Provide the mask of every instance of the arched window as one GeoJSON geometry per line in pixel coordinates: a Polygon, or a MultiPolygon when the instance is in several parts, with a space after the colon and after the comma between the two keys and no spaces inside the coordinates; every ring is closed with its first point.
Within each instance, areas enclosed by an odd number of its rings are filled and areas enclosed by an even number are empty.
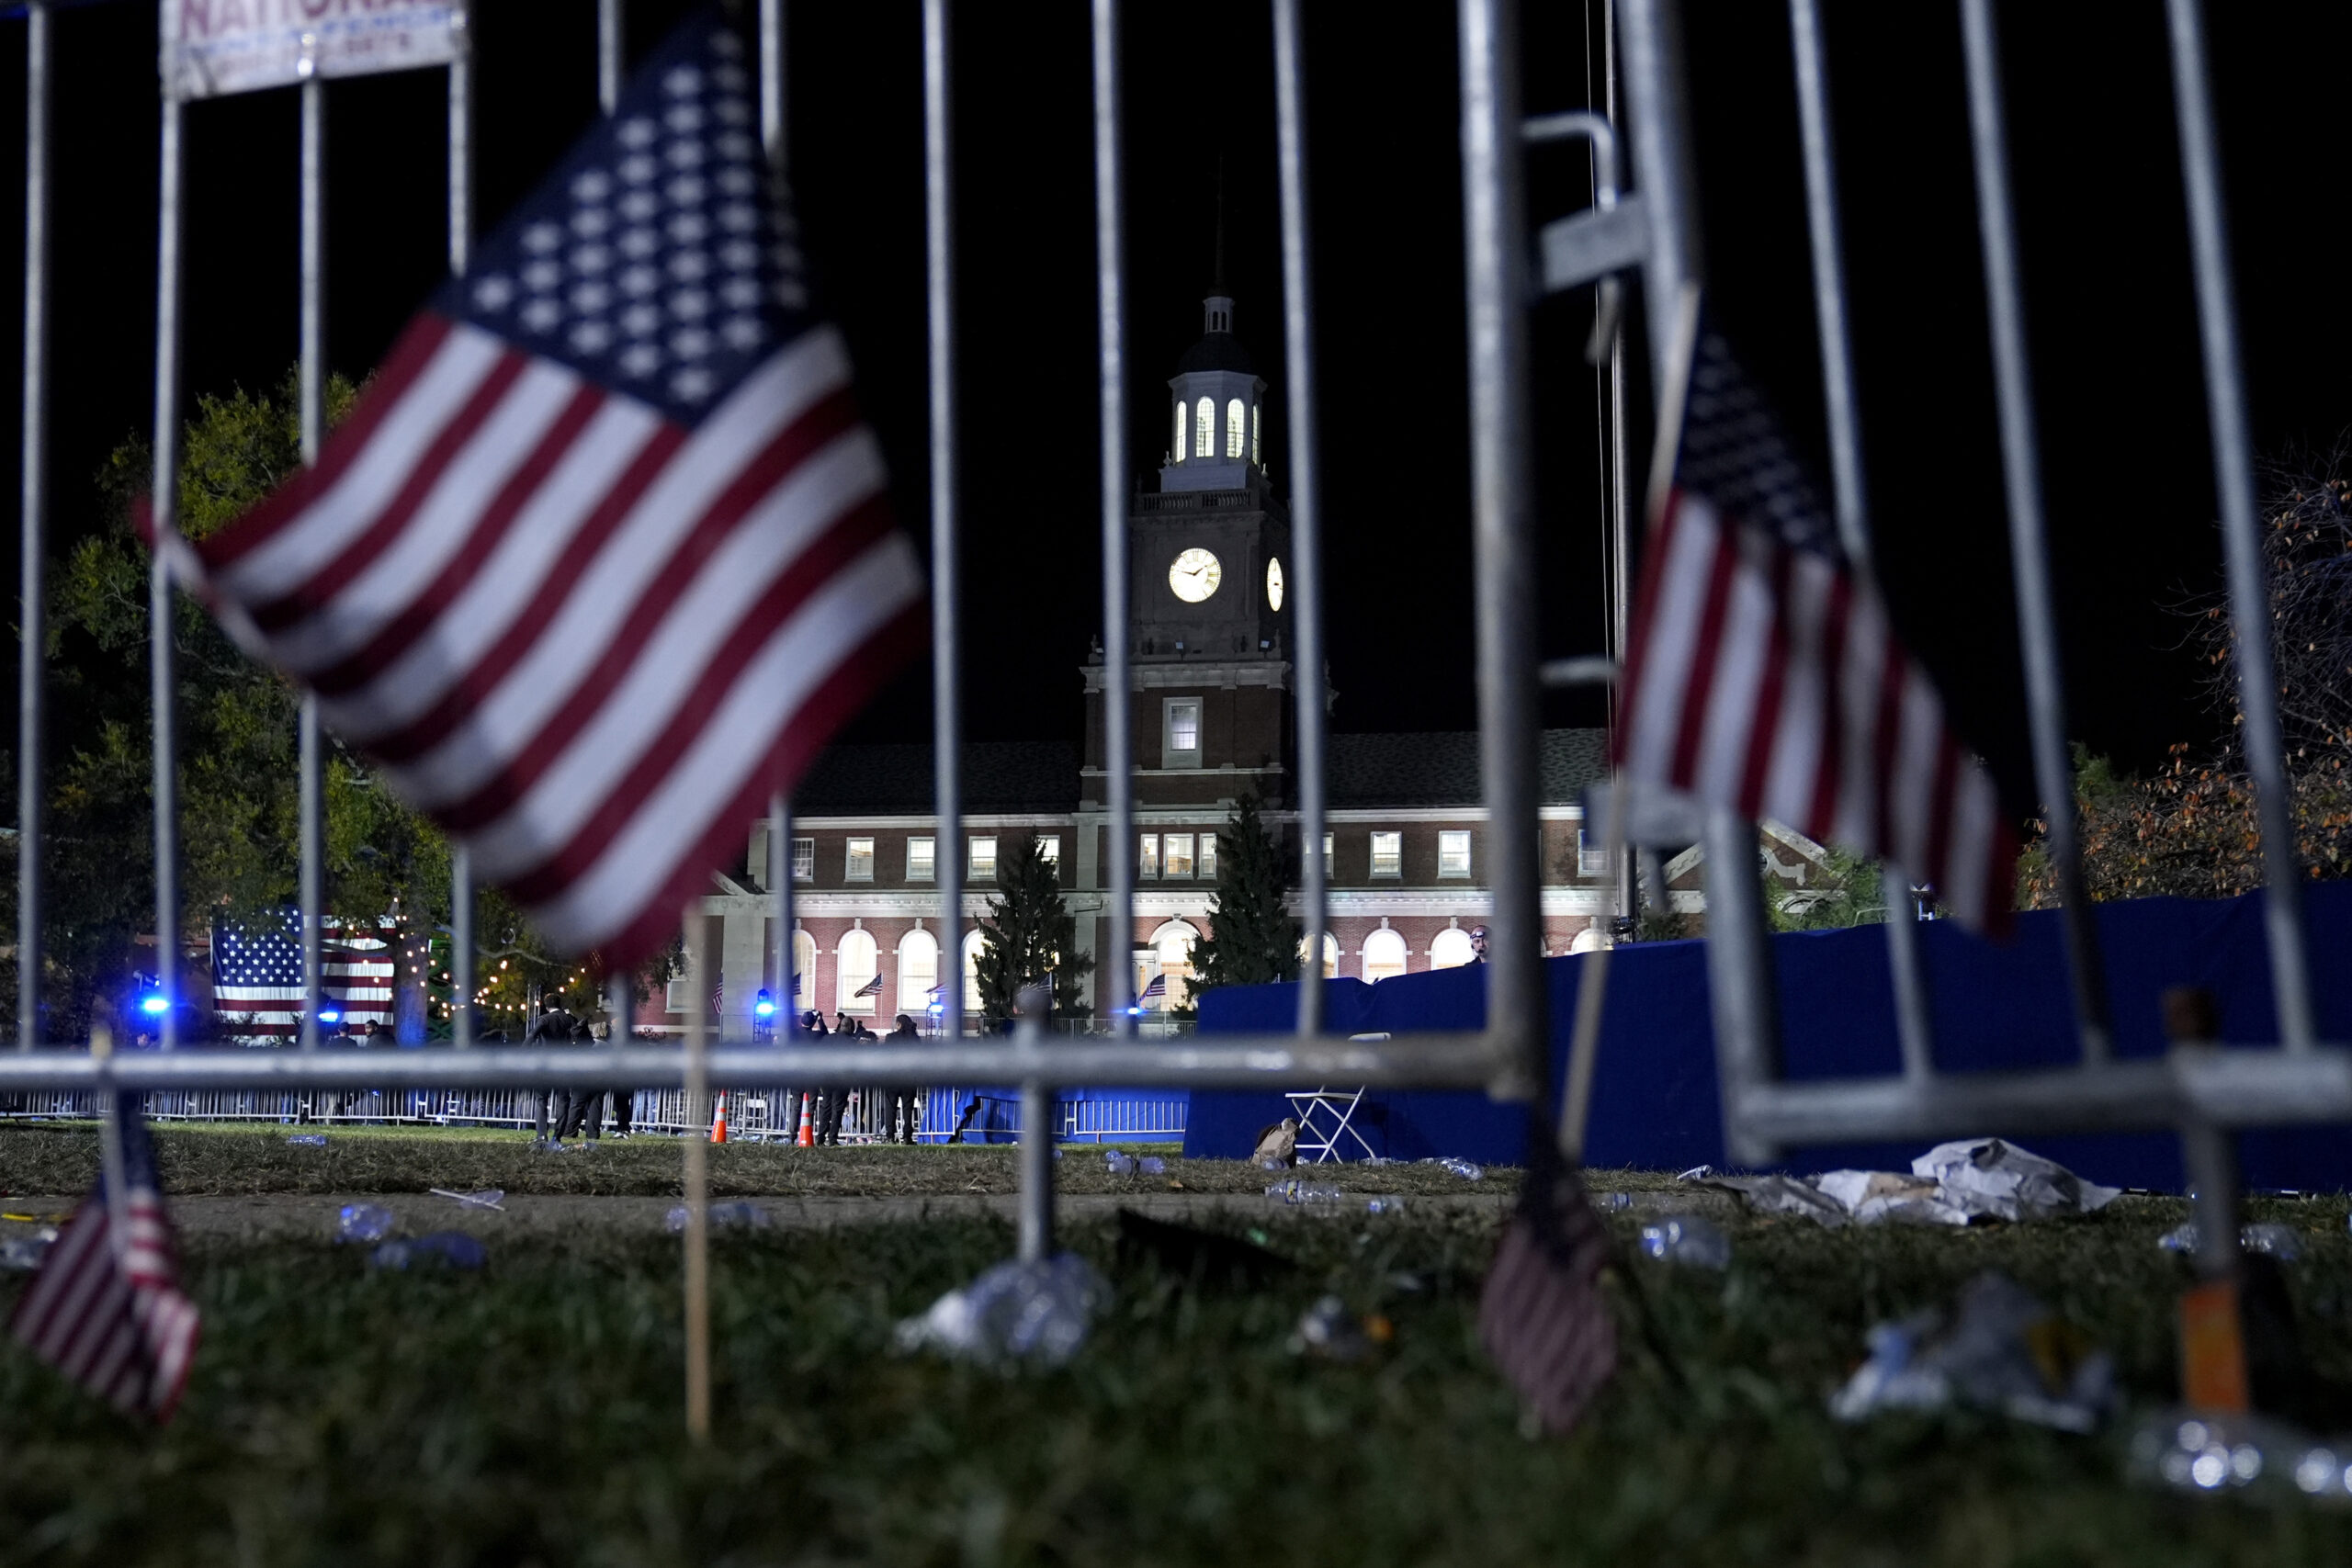
{"type": "Polygon", "coordinates": [[[1198,930],[1184,919],[1174,919],[1162,924],[1152,935],[1151,944],[1158,973],[1166,979],[1164,994],[1152,1004],[1161,1011],[1192,1004],[1190,983],[1194,974],[1192,960],[1193,945],[1199,935],[1198,930]]]}
{"type": "MultiPolygon", "coordinates": [[[[1327,931],[1324,937],[1324,953],[1323,975],[1325,978],[1337,978],[1340,973],[1340,949],[1335,937],[1327,931]]],[[[1302,961],[1306,957],[1306,941],[1303,937],[1298,945],[1298,955],[1302,961]]]]}
{"type": "Polygon", "coordinates": [[[1408,969],[1408,953],[1404,937],[1393,929],[1383,927],[1367,933],[1363,949],[1363,978],[1369,983],[1407,973],[1408,969]]]}
{"type": "Polygon", "coordinates": [[[1246,413],[1244,401],[1237,398],[1229,400],[1227,408],[1226,457],[1237,459],[1244,455],[1246,435],[1246,413]]]}
{"type": "Polygon", "coordinates": [[[964,1004],[966,1012],[977,1014],[982,1008],[978,975],[978,964],[983,942],[982,933],[975,930],[966,935],[963,951],[964,1004]]]}
{"type": "Polygon", "coordinates": [[[1205,458],[1213,456],[1212,443],[1214,439],[1216,413],[1213,399],[1203,397],[1198,401],[1195,412],[1194,456],[1205,458]]]}
{"type": "Polygon", "coordinates": [[[1254,400],[1251,405],[1250,458],[1252,464],[1262,466],[1261,453],[1261,406],[1254,400]]]}
{"type": "Polygon", "coordinates": [[[806,930],[796,930],[793,940],[794,997],[793,1008],[797,1021],[815,1007],[817,952],[813,938],[806,930]]]}
{"type": "Polygon", "coordinates": [[[1431,943],[1430,951],[1430,967],[1434,970],[1465,965],[1474,962],[1476,955],[1469,934],[1456,926],[1439,932],[1431,943]]]}
{"type": "Polygon", "coordinates": [[[932,993],[938,983],[939,947],[934,936],[928,931],[920,929],[910,931],[902,939],[898,949],[898,1010],[921,1021],[924,1018],[933,999],[932,993]]]}
{"type": "Polygon", "coordinates": [[[1171,450],[1175,463],[1182,463],[1188,455],[1188,406],[1181,400],[1174,404],[1174,437],[1171,450]]]}
{"type": "Polygon", "coordinates": [[[837,1010],[853,1014],[873,1014],[876,1010],[876,995],[869,991],[860,995],[878,973],[878,953],[874,937],[863,929],[853,929],[842,935],[837,946],[837,1010]]]}

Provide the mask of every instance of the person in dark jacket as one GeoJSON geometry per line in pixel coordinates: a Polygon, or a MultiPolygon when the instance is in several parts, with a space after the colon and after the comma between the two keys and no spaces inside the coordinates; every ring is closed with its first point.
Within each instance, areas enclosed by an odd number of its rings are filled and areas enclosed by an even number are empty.
{"type": "MultiPolygon", "coordinates": [[[[897,1141],[911,1145],[915,1141],[917,1106],[920,1101],[919,1091],[902,1085],[885,1089],[885,1120],[881,1130],[885,1142],[897,1141]]],[[[896,1018],[894,1028],[886,1038],[888,1043],[910,1046],[919,1043],[921,1036],[917,1026],[909,1015],[902,1013],[896,1018]]]]}
{"type": "MultiPolygon", "coordinates": [[[[603,1118],[603,1103],[607,1090],[599,1088],[588,1089],[574,1089],[566,1091],[567,1100],[557,1135],[558,1141],[578,1134],[593,1143],[600,1140],[603,1118]]],[[[595,1047],[594,1032],[587,1021],[575,1019],[571,1039],[574,1045],[585,1051],[595,1047]]]]}
{"type": "MultiPolygon", "coordinates": [[[[571,1046],[576,1020],[558,998],[545,1003],[541,1014],[532,1021],[526,1032],[524,1043],[571,1046]]],[[[543,1089],[537,1092],[535,1147],[541,1148],[560,1145],[562,1125],[569,1113],[569,1091],[561,1089],[543,1089]],[[551,1121],[556,1136],[550,1140],[551,1121]]]]}

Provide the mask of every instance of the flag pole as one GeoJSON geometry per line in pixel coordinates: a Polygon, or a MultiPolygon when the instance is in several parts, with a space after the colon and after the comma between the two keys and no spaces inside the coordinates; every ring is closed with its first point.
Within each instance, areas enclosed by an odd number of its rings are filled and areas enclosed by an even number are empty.
{"type": "Polygon", "coordinates": [[[708,998],[703,984],[710,964],[707,927],[691,903],[684,915],[691,1000],[684,1057],[684,1176],[686,1218],[684,1237],[684,1292],[685,1371],[685,1423],[689,1437],[697,1444],[708,1441],[711,1412],[708,1280],[708,1197],[707,1107],[708,1093],[708,998]]]}
{"type": "Polygon", "coordinates": [[[179,470],[180,316],[182,286],[183,107],[175,82],[166,82],[161,110],[159,164],[157,317],[151,510],[154,548],[150,570],[151,704],[156,952],[161,992],[166,1005],[160,1016],[159,1043],[167,1051],[178,1044],[179,936],[178,842],[174,612],[170,541],[176,527],[179,470]]]}
{"type": "MultiPolygon", "coordinates": [[[[447,183],[449,206],[447,219],[449,267],[453,276],[462,275],[468,264],[472,223],[471,143],[472,80],[469,29],[458,35],[448,69],[447,183]]],[[[474,1045],[474,884],[467,845],[451,840],[451,1005],[453,1046],[462,1049],[474,1045]]]]}
{"type": "MultiPolygon", "coordinates": [[[[302,464],[307,468],[318,462],[323,425],[323,82],[313,73],[300,86],[300,313],[299,418],[302,464]]],[[[321,1039],[319,1014],[324,998],[321,924],[323,897],[323,799],[322,723],[317,693],[305,687],[300,702],[299,739],[300,891],[304,1002],[299,1044],[303,1051],[316,1050],[321,1039]]]]}
{"type": "Polygon", "coordinates": [[[40,1042],[41,1024],[41,876],[44,613],[43,563],[47,491],[50,152],[51,51],[51,17],[45,4],[36,3],[28,11],[25,317],[23,367],[20,547],[20,698],[18,762],[18,867],[17,976],[18,1047],[28,1051],[40,1042]]]}

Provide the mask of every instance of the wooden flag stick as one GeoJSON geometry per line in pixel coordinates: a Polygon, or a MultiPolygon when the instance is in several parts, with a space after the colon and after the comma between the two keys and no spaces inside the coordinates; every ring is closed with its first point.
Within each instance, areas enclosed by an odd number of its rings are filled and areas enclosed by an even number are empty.
{"type": "Polygon", "coordinates": [[[708,1441],[711,1421],[710,1346],[708,1282],[708,1183],[707,1134],[700,1130],[708,1097],[708,1004],[704,989],[712,956],[703,937],[707,930],[690,908],[686,944],[691,997],[684,1070],[684,1184],[685,1200],[684,1259],[685,1423],[690,1438],[698,1444],[708,1441]]]}
{"type": "Polygon", "coordinates": [[[128,1246],[127,1175],[117,1091],[112,1085],[113,1042],[110,1029],[103,1021],[93,1025],[90,1050],[99,1070],[101,1088],[97,1098],[103,1180],[110,1244],[118,1267],[122,1263],[128,1246]]]}

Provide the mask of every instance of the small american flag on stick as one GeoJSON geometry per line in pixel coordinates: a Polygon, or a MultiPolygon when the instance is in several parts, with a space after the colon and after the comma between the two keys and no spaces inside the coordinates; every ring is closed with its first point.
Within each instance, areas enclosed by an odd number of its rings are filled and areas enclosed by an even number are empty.
{"type": "Polygon", "coordinates": [[[1770,816],[1816,839],[1897,863],[1972,928],[1998,934],[2010,923],[2018,842],[1989,775],[1953,736],[1933,681],[1900,641],[1868,573],[1848,559],[1774,419],[1718,335],[1697,335],[1674,479],[1646,544],[1628,656],[1623,720],[1615,734],[1618,763],[1632,781],[1684,790],[1751,818],[1770,816]]]}
{"type": "Polygon", "coordinates": [[[76,1211],[11,1314],[12,1336],[81,1385],[126,1412],[168,1421],[185,1388],[201,1327],[197,1307],[179,1291],[174,1237],[163,1201],[153,1151],[137,1095],[116,1094],[112,1115],[120,1145],[119,1172],[108,1172],[76,1211]],[[109,1179],[119,1175],[121,1190],[110,1192],[109,1179]]]}
{"type": "Polygon", "coordinates": [[[336,734],[379,764],[396,790],[469,847],[477,874],[509,889],[552,943],[627,967],[653,953],[748,823],[920,642],[923,617],[918,558],[888,515],[880,448],[856,412],[842,340],[810,310],[796,219],[759,146],[747,51],[713,6],[680,27],[546,183],[413,321],[318,461],[243,519],[200,542],[165,541],[175,576],[205,598],[243,647],[315,691],[336,734]]]}
{"type": "Polygon", "coordinates": [[[1614,1372],[1617,1345],[1616,1324],[1598,1280],[1612,1256],[1612,1239],[1589,1197],[1579,1172],[1562,1159],[1544,1118],[1537,1116],[1530,1123],[1530,1168],[1518,1206],[1486,1281],[1480,1305],[1480,1334],[1489,1354],[1547,1431],[1567,1431],[1614,1372]]]}

